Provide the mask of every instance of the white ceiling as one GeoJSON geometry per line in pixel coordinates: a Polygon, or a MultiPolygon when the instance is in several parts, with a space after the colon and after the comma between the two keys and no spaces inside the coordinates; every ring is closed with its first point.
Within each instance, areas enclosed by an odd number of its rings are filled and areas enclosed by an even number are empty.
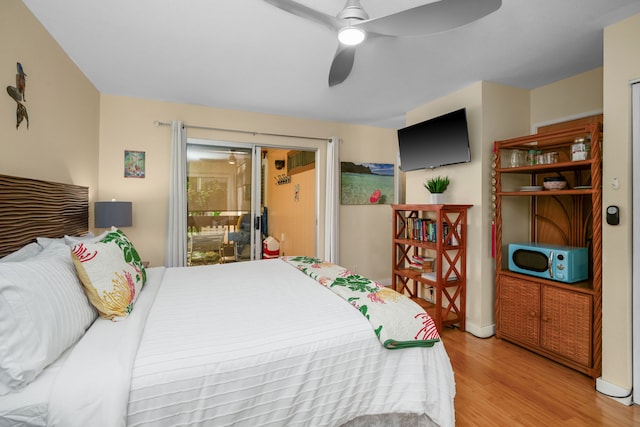
{"type": "MultiPolygon", "coordinates": [[[[353,71],[343,84],[329,88],[327,81],[329,67],[337,46],[336,36],[328,28],[285,12],[261,0],[22,0],[101,93],[324,120],[366,124],[394,128],[403,128],[407,111],[480,80],[531,89],[601,66],[604,27],[640,11],[640,0],[504,0],[499,11],[463,27],[438,34],[416,37],[371,39],[358,47],[353,71]]],[[[362,0],[362,5],[372,19],[430,2],[426,0],[362,0]]],[[[344,0],[298,0],[303,4],[331,15],[337,14],[344,7],[344,0]]]]}

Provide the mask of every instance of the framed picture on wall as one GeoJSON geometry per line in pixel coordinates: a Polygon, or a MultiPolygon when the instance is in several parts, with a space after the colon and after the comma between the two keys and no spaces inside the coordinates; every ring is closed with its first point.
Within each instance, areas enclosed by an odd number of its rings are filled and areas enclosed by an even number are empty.
{"type": "Polygon", "coordinates": [[[394,197],[394,165],[382,163],[365,163],[341,162],[341,204],[346,205],[360,205],[389,204],[393,203],[394,197]]]}
{"type": "Polygon", "coordinates": [[[124,155],[124,178],[145,178],[145,152],[141,151],[133,151],[125,150],[124,155]]]}

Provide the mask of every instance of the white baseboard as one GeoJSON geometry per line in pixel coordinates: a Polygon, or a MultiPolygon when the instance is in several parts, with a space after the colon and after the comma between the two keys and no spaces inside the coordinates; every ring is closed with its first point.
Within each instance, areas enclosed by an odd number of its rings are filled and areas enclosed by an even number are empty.
{"type": "Polygon", "coordinates": [[[495,335],[495,324],[488,325],[483,327],[470,322],[467,319],[465,326],[466,331],[479,338],[487,338],[495,335]]]}
{"type": "Polygon", "coordinates": [[[633,404],[632,397],[632,393],[631,389],[626,389],[617,385],[607,382],[600,377],[596,379],[596,390],[602,394],[616,401],[625,405],[629,406],[633,404]]]}
{"type": "Polygon", "coordinates": [[[387,278],[385,279],[380,279],[376,280],[376,282],[384,286],[389,287],[392,285],[392,281],[391,278],[387,278]]]}

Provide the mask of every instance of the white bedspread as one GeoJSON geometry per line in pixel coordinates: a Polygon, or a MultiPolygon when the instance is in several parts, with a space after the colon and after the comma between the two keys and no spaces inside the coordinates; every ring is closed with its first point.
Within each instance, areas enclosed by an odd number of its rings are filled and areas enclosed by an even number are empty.
{"type": "Polygon", "coordinates": [[[441,343],[430,349],[385,350],[380,344],[366,319],[349,304],[281,260],[265,260],[219,266],[167,270],[138,351],[131,386],[128,416],[128,425],[168,426],[202,424],[213,426],[337,426],[358,415],[394,412],[426,413],[442,426],[453,426],[453,377],[448,358],[441,343]]]}
{"type": "Polygon", "coordinates": [[[167,269],[149,269],[149,283],[144,289],[131,316],[124,322],[96,322],[69,356],[53,387],[49,407],[49,425],[70,426],[177,426],[181,425],[234,426],[338,426],[360,415],[388,413],[424,413],[441,426],[454,426],[453,400],[455,389],[451,365],[441,342],[431,348],[383,349],[364,316],[340,298],[281,260],[275,259],[213,266],[167,269]]]}

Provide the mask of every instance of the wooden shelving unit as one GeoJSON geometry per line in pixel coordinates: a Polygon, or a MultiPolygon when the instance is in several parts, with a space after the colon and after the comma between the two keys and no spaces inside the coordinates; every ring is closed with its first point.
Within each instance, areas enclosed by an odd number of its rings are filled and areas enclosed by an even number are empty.
{"type": "Polygon", "coordinates": [[[595,378],[601,375],[602,323],[602,276],[601,123],[590,123],[585,125],[495,142],[495,174],[496,302],[496,335],[595,378]],[[529,241],[589,248],[589,276],[587,281],[568,284],[509,271],[506,249],[511,242],[504,238],[506,228],[529,226],[529,241]],[[558,163],[513,167],[502,166],[502,154],[511,149],[529,150],[533,148],[544,152],[553,151],[559,154],[558,163]],[[525,175],[532,186],[541,186],[545,177],[562,175],[567,181],[567,188],[562,190],[519,191],[504,183],[516,175],[525,175]],[[576,138],[585,138],[591,145],[589,159],[571,162],[571,146],[576,138]],[[528,216],[507,215],[502,209],[507,201],[511,202],[521,200],[528,205],[528,216]]]}
{"type": "Polygon", "coordinates": [[[445,326],[458,325],[461,330],[465,331],[466,291],[466,261],[467,211],[472,205],[456,205],[403,204],[392,206],[394,219],[393,236],[392,285],[394,290],[406,294],[424,308],[433,319],[439,331],[445,326]],[[420,256],[427,256],[434,259],[434,278],[423,277],[422,272],[408,268],[413,255],[420,256]],[[431,241],[414,233],[416,220],[432,220],[435,228],[435,238],[431,241]],[[431,302],[425,295],[433,296],[431,302]]]}

